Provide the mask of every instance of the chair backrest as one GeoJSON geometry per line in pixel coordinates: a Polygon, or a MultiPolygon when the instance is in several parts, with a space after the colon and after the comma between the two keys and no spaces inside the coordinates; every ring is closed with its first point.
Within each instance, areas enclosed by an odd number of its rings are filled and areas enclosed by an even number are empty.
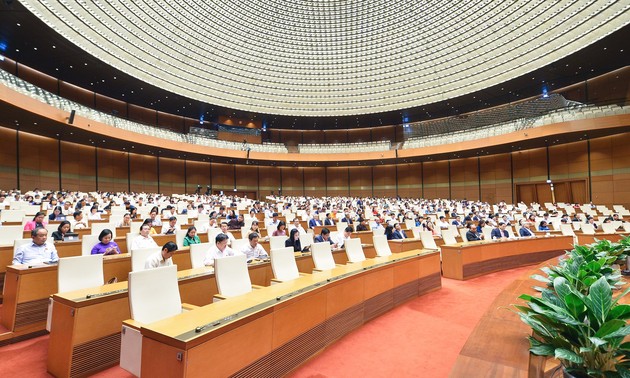
{"type": "Polygon", "coordinates": [[[416,222],[414,220],[410,219],[405,219],[405,223],[406,227],[408,230],[413,228],[416,227],[416,222]]]}
{"type": "Polygon", "coordinates": [[[58,224],[53,224],[47,223],[49,224],[45,224],[44,228],[47,230],[49,235],[51,235],[53,231],[54,232],[58,230],[58,224]]]}
{"type": "Polygon", "coordinates": [[[243,238],[241,239],[235,239],[232,243],[231,247],[230,248],[235,251],[240,251],[245,245],[249,243],[249,239],[247,238],[243,238]]]}
{"type": "Polygon", "coordinates": [[[276,249],[270,251],[271,263],[274,278],[280,281],[287,281],[295,279],[299,277],[299,273],[296,262],[294,252],[292,247],[286,247],[284,248],[276,249]]]}
{"type": "Polygon", "coordinates": [[[220,232],[221,234],[221,229],[219,228],[209,228],[208,231],[208,241],[214,244],[215,242],[216,237],[220,232]]]}
{"type": "Polygon", "coordinates": [[[108,229],[112,231],[112,238],[116,238],[116,224],[114,223],[92,223],[91,226],[91,235],[95,235],[98,236],[101,232],[104,229],[108,229]]]}
{"type": "Polygon", "coordinates": [[[306,233],[300,233],[299,237],[300,243],[302,247],[303,248],[311,246],[314,242],[313,234],[308,232],[306,233]]]}
{"type": "Polygon", "coordinates": [[[145,269],[145,264],[148,257],[152,254],[161,251],[161,247],[150,247],[152,248],[136,249],[131,251],[131,264],[132,272],[140,271],[145,269]]]}
{"type": "Polygon", "coordinates": [[[0,214],[0,221],[4,223],[5,222],[22,222],[23,218],[27,217],[26,216],[26,211],[24,210],[3,210],[0,214]]]}
{"type": "Polygon", "coordinates": [[[512,227],[513,226],[507,226],[506,229],[508,232],[509,237],[511,238],[515,238],[516,236],[512,227]]]}
{"type": "Polygon", "coordinates": [[[451,235],[455,238],[460,237],[459,234],[457,226],[451,224],[448,228],[451,232],[451,235]]]}
{"type": "Polygon", "coordinates": [[[492,227],[483,227],[482,230],[483,235],[485,240],[491,240],[492,227]]]}
{"type": "Polygon", "coordinates": [[[602,223],[601,226],[604,233],[615,233],[615,227],[613,223],[602,223]]]}
{"type": "Polygon", "coordinates": [[[345,249],[348,258],[348,262],[352,263],[359,262],[367,260],[366,259],[361,243],[361,239],[356,238],[354,239],[349,239],[344,241],[345,249]]]}
{"type": "Polygon", "coordinates": [[[437,250],[438,248],[431,232],[432,231],[421,231],[420,234],[420,238],[424,248],[427,249],[432,249],[437,250]]]}
{"type": "Polygon", "coordinates": [[[59,293],[101,286],[104,284],[103,264],[103,255],[93,255],[70,257],[59,259],[58,272],[58,291],[59,293]]]}
{"type": "Polygon", "coordinates": [[[0,245],[14,245],[14,241],[18,239],[23,239],[23,227],[18,225],[14,226],[4,226],[0,227],[0,245]]]}
{"type": "Polygon", "coordinates": [[[376,255],[380,257],[387,256],[391,255],[392,253],[385,235],[374,235],[373,238],[373,243],[376,253],[376,255]]]}
{"type": "Polygon", "coordinates": [[[177,266],[169,266],[146,270],[130,272],[128,281],[128,292],[131,318],[142,323],[152,323],[181,313],[181,301],[177,276],[177,266]],[[159,287],[159,295],[155,294],[159,287]]]}
{"type": "Polygon", "coordinates": [[[20,239],[15,239],[13,242],[13,254],[15,257],[15,253],[20,246],[21,248],[21,246],[29,243],[32,242],[32,238],[18,238],[20,239]]]}
{"type": "Polygon", "coordinates": [[[374,229],[372,231],[374,236],[377,236],[384,235],[385,231],[385,229],[381,227],[382,228],[374,229]]]}
{"type": "Polygon", "coordinates": [[[574,230],[571,224],[561,224],[561,229],[562,235],[567,236],[575,236],[574,230]]]}
{"type": "Polygon", "coordinates": [[[343,231],[349,225],[347,224],[349,223],[345,222],[338,221],[337,223],[336,221],[337,230],[339,231],[343,231]]]}
{"type": "Polygon", "coordinates": [[[412,233],[413,238],[418,239],[420,238],[420,234],[422,231],[422,227],[416,226],[414,224],[414,226],[410,228],[412,233]]]}
{"type": "Polygon", "coordinates": [[[289,238],[286,236],[271,236],[270,239],[270,249],[277,249],[284,248],[285,246],[285,241],[289,238]]]}
{"type": "Polygon", "coordinates": [[[592,235],[596,234],[595,233],[595,230],[592,224],[588,223],[585,223],[581,225],[582,232],[585,234],[592,235]]]}
{"type": "Polygon", "coordinates": [[[576,221],[572,222],[573,227],[576,231],[581,229],[582,223],[578,221],[576,222],[574,222],[576,221]]]}
{"type": "Polygon", "coordinates": [[[237,256],[232,256],[216,259],[214,265],[216,282],[219,294],[225,297],[232,297],[241,295],[250,292],[252,289],[246,260],[248,258],[244,255],[235,255],[237,256]]]}
{"type": "Polygon", "coordinates": [[[321,242],[315,243],[311,246],[311,253],[314,264],[316,270],[329,270],[335,268],[335,262],[332,253],[331,246],[329,242],[321,242]]]}
{"type": "Polygon", "coordinates": [[[84,235],[81,241],[81,251],[82,251],[81,255],[84,256],[90,255],[92,249],[98,242],[99,244],[98,235],[92,235],[94,234],[91,235],[84,235]]]}
{"type": "Polygon", "coordinates": [[[629,222],[625,222],[624,224],[623,222],[623,226],[624,232],[629,233],[630,233],[630,224],[629,222]]]}
{"type": "MultiPolygon", "coordinates": [[[[136,237],[139,235],[139,232],[131,232],[126,234],[127,251],[125,252],[130,253],[131,253],[131,246],[134,239],[136,237]]],[[[131,227],[132,230],[135,228],[131,227]]],[[[123,252],[125,251],[120,251],[123,252]]]]}
{"type": "Polygon", "coordinates": [[[466,234],[468,231],[468,229],[466,228],[460,228],[459,231],[461,237],[463,242],[467,242],[468,241],[466,235],[466,234]]]}
{"type": "Polygon", "coordinates": [[[193,223],[194,227],[200,232],[203,230],[205,230],[209,224],[209,221],[207,220],[197,220],[193,221],[193,223]]]}
{"type": "Polygon", "coordinates": [[[457,243],[457,241],[454,234],[452,229],[448,228],[449,229],[443,229],[442,232],[442,238],[443,240],[445,245],[452,245],[457,243]]]}
{"type": "Polygon", "coordinates": [[[205,254],[215,243],[206,242],[208,243],[194,244],[190,245],[190,252],[191,266],[193,269],[203,267],[204,265],[205,254]]]}

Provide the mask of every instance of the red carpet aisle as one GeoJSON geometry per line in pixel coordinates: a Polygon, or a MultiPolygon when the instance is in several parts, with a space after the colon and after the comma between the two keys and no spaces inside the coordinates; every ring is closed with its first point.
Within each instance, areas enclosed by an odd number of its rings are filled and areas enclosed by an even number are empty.
{"type": "Polygon", "coordinates": [[[471,332],[496,296],[512,281],[532,267],[521,267],[465,281],[442,279],[442,289],[411,301],[374,320],[346,336],[294,372],[290,378],[318,377],[384,377],[388,376],[409,377],[447,377],[460,351],[471,332]]]}
{"type": "MultiPolygon", "coordinates": [[[[374,320],[343,338],[294,372],[291,378],[314,377],[379,377],[388,376],[411,377],[447,377],[465,341],[487,308],[504,287],[532,267],[524,267],[491,274],[467,281],[441,280],[444,288],[411,301],[374,320]]],[[[48,336],[44,336],[0,348],[0,377],[48,377],[46,366],[48,336]]],[[[132,377],[117,366],[95,375],[101,378],[132,377]]]]}

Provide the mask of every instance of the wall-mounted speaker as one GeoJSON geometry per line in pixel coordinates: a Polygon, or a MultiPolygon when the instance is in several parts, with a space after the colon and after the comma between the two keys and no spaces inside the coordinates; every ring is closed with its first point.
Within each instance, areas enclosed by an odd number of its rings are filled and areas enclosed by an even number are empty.
{"type": "Polygon", "coordinates": [[[68,124],[73,124],[74,119],[76,110],[72,110],[68,119],[68,124]]]}

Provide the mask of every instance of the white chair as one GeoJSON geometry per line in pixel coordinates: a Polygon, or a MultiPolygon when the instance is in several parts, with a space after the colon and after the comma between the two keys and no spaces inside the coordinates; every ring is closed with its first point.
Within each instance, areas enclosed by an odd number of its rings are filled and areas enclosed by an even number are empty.
{"type": "Polygon", "coordinates": [[[593,225],[589,223],[585,223],[581,225],[582,232],[587,235],[594,235],[596,231],[593,225]]]}
{"type": "Polygon", "coordinates": [[[345,222],[338,221],[336,224],[338,232],[339,231],[343,231],[349,225],[347,224],[349,223],[345,222]]]}
{"type": "Polygon", "coordinates": [[[302,232],[299,236],[300,243],[302,248],[309,247],[314,243],[313,233],[308,233],[302,234],[302,232]]]}
{"type": "MultiPolygon", "coordinates": [[[[127,252],[126,250],[127,253],[131,253],[131,246],[134,239],[136,237],[141,234],[138,233],[140,232],[131,232],[126,234],[127,252]]],[[[121,250],[121,252],[125,252],[124,251],[121,250]]]]}
{"type": "Polygon", "coordinates": [[[406,219],[404,223],[405,223],[406,227],[406,229],[411,230],[415,227],[416,227],[416,222],[414,220],[410,219],[406,219]]]}
{"type": "Polygon", "coordinates": [[[146,261],[151,254],[161,251],[161,247],[150,247],[152,248],[136,249],[131,251],[131,264],[132,272],[135,272],[144,270],[146,261]]]}
{"type": "Polygon", "coordinates": [[[349,263],[354,263],[359,262],[367,260],[366,259],[361,243],[361,239],[356,238],[354,239],[349,239],[344,242],[346,252],[349,263]]]}
{"type": "Polygon", "coordinates": [[[23,227],[18,225],[13,226],[4,226],[0,227],[0,246],[7,246],[14,245],[14,241],[18,239],[23,239],[23,227]]]}
{"type": "Polygon", "coordinates": [[[422,227],[416,226],[412,227],[411,229],[413,237],[413,238],[418,239],[420,238],[420,234],[422,231],[422,227]]]}
{"type": "Polygon", "coordinates": [[[249,239],[248,238],[244,238],[242,239],[235,239],[230,247],[232,250],[240,252],[243,247],[249,243],[249,239]]]}
{"type": "Polygon", "coordinates": [[[284,248],[285,246],[285,241],[289,238],[285,236],[271,236],[269,241],[270,241],[270,250],[284,248]]]}
{"type": "MultiPolygon", "coordinates": [[[[177,277],[177,266],[168,266],[142,271],[130,272],[128,282],[128,293],[131,318],[136,322],[143,324],[151,323],[182,313],[182,308],[177,277]],[[159,289],[159,295],[155,294],[159,289]]],[[[141,376],[142,337],[139,327],[135,327],[128,323],[123,323],[121,337],[120,366],[137,377],[141,376]]]]}
{"type": "Polygon", "coordinates": [[[314,243],[311,247],[311,255],[315,266],[314,270],[319,271],[329,270],[335,268],[336,265],[332,253],[331,246],[329,242],[320,242],[318,243],[314,243]]]}
{"type": "Polygon", "coordinates": [[[457,241],[453,232],[450,228],[446,229],[442,229],[442,238],[444,242],[444,245],[450,245],[457,244],[457,241]]]}
{"type": "Polygon", "coordinates": [[[461,237],[463,242],[467,242],[468,241],[466,235],[466,234],[468,231],[468,229],[466,228],[460,228],[459,231],[459,233],[461,237]]]}
{"type": "Polygon", "coordinates": [[[190,252],[191,266],[194,270],[194,268],[199,268],[204,266],[205,253],[209,250],[214,243],[207,242],[207,243],[194,244],[190,245],[190,252]]]}
{"type": "Polygon", "coordinates": [[[630,233],[630,224],[629,222],[625,222],[624,224],[623,222],[623,228],[624,232],[629,233],[630,233]]]}
{"type": "Polygon", "coordinates": [[[103,264],[103,254],[97,254],[95,255],[80,256],[63,258],[59,259],[58,272],[58,293],[70,291],[79,290],[87,288],[101,286],[104,284],[103,264]]]}
{"type": "Polygon", "coordinates": [[[112,223],[92,223],[91,226],[91,235],[96,235],[96,236],[100,235],[101,231],[105,229],[109,229],[112,233],[112,239],[116,238],[116,225],[112,223]]]}
{"type": "Polygon", "coordinates": [[[492,239],[491,235],[492,231],[492,228],[490,227],[483,227],[482,229],[482,233],[484,237],[484,240],[488,241],[492,239]]]}
{"type": "Polygon", "coordinates": [[[216,236],[220,233],[221,233],[221,229],[217,228],[212,228],[208,229],[208,241],[212,243],[215,243],[216,236]]]}
{"type": "Polygon", "coordinates": [[[252,287],[247,265],[247,257],[244,255],[237,255],[216,259],[214,265],[217,287],[219,294],[215,295],[215,299],[224,299],[245,294],[252,291],[252,287]]]}
{"type": "Polygon", "coordinates": [[[371,230],[373,231],[373,236],[379,236],[384,235],[385,229],[381,227],[381,228],[371,230]]]}
{"type": "Polygon", "coordinates": [[[22,221],[26,216],[26,211],[24,210],[3,210],[0,214],[0,220],[2,223],[9,222],[22,222],[22,221]]]}
{"type": "Polygon", "coordinates": [[[297,278],[301,275],[298,270],[295,258],[293,247],[282,248],[269,251],[270,253],[272,270],[275,278],[271,280],[272,284],[282,282],[293,280],[297,278]]]}
{"type": "MultiPolygon", "coordinates": [[[[21,238],[19,239],[15,239],[13,242],[13,256],[15,256],[17,249],[21,246],[29,243],[32,242],[32,238],[26,238],[28,239],[21,238]]],[[[50,240],[49,238],[47,241],[47,243],[49,239],[50,240]]]]}
{"type": "Polygon", "coordinates": [[[601,227],[604,233],[611,234],[615,233],[616,231],[615,227],[613,223],[603,223],[602,222],[601,227]]]}
{"type": "Polygon", "coordinates": [[[431,231],[421,231],[420,234],[420,239],[423,245],[424,249],[428,249],[437,250],[439,249],[436,244],[432,234],[431,231]]]}
{"type": "Polygon", "coordinates": [[[373,238],[373,243],[376,253],[378,257],[390,256],[392,253],[385,235],[374,235],[373,238]]]}
{"type": "Polygon", "coordinates": [[[175,236],[176,242],[178,249],[181,249],[183,246],[183,242],[186,235],[186,230],[180,230],[182,231],[178,231],[175,236]]]}
{"type": "Polygon", "coordinates": [[[98,243],[99,243],[98,236],[99,235],[95,235],[91,234],[93,235],[84,235],[81,241],[81,246],[82,256],[86,256],[91,254],[91,251],[94,246],[98,243]]]}

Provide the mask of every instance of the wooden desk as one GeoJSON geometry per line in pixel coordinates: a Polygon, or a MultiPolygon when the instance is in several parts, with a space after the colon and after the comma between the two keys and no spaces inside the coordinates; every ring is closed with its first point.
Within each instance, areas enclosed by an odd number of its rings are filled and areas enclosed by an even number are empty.
{"type": "Polygon", "coordinates": [[[594,239],[601,240],[608,240],[612,242],[618,242],[625,236],[619,233],[609,234],[597,232],[593,235],[586,234],[579,232],[574,232],[578,240],[578,245],[586,245],[591,244],[597,241],[594,239]]]}
{"type": "MultiPolygon", "coordinates": [[[[12,332],[18,332],[27,329],[34,332],[44,330],[46,321],[48,300],[51,295],[57,293],[57,273],[58,265],[49,265],[37,266],[29,268],[28,265],[12,265],[7,267],[6,282],[4,289],[1,324],[12,332]]],[[[104,278],[106,282],[113,277],[126,281],[128,274],[131,270],[131,258],[129,254],[119,254],[121,255],[104,256],[104,278]]],[[[176,252],[173,257],[174,264],[178,265],[178,270],[191,269],[190,254],[188,248],[176,252]]]]}
{"type": "Polygon", "coordinates": [[[241,296],[205,306],[143,327],[142,374],[146,376],[192,377],[201,376],[229,376],[233,374],[244,376],[283,376],[310,357],[342,336],[373,318],[408,300],[441,287],[439,260],[439,252],[410,251],[383,258],[369,260],[362,263],[350,264],[327,271],[301,277],[295,280],[263,288],[241,296]],[[195,332],[195,327],[206,326],[199,332],[195,332]]]}
{"type": "Polygon", "coordinates": [[[373,232],[371,231],[362,231],[356,232],[357,231],[353,232],[352,231],[351,238],[357,238],[361,239],[361,243],[364,244],[373,244],[373,232]]]}
{"type": "Polygon", "coordinates": [[[414,250],[423,249],[423,246],[420,239],[410,238],[406,239],[387,240],[389,245],[392,253],[397,253],[414,250]]]}
{"type": "Polygon", "coordinates": [[[313,228],[314,236],[315,237],[321,234],[321,230],[324,228],[326,228],[332,233],[337,231],[337,227],[336,225],[332,226],[327,226],[321,225],[323,226],[316,226],[313,228]]]}
{"type": "Polygon", "coordinates": [[[445,245],[441,246],[443,277],[463,280],[488,273],[520,266],[538,263],[559,255],[572,248],[573,240],[572,236],[553,236],[551,237],[537,237],[516,239],[504,241],[481,241],[461,243],[453,245],[445,245]]]}
{"type": "MultiPolygon", "coordinates": [[[[120,348],[120,332],[123,321],[130,318],[126,281],[110,285],[53,295],[53,314],[48,359],[48,371],[59,378],[81,374],[90,374],[118,363],[120,348]],[[111,351],[103,354],[102,350],[111,351]],[[85,360],[83,356],[90,356],[85,360]]],[[[182,302],[200,306],[212,303],[212,296],[218,292],[212,267],[205,267],[178,271],[178,277],[182,302]]],[[[263,286],[270,286],[273,273],[269,262],[260,262],[249,266],[249,274],[253,284],[263,286]]],[[[313,264],[310,254],[297,254],[296,261],[301,271],[312,273],[313,264]]],[[[348,262],[344,250],[334,251],[335,263],[342,264],[348,262]]],[[[372,247],[368,246],[364,249],[368,254],[375,255],[372,247]]]]}

